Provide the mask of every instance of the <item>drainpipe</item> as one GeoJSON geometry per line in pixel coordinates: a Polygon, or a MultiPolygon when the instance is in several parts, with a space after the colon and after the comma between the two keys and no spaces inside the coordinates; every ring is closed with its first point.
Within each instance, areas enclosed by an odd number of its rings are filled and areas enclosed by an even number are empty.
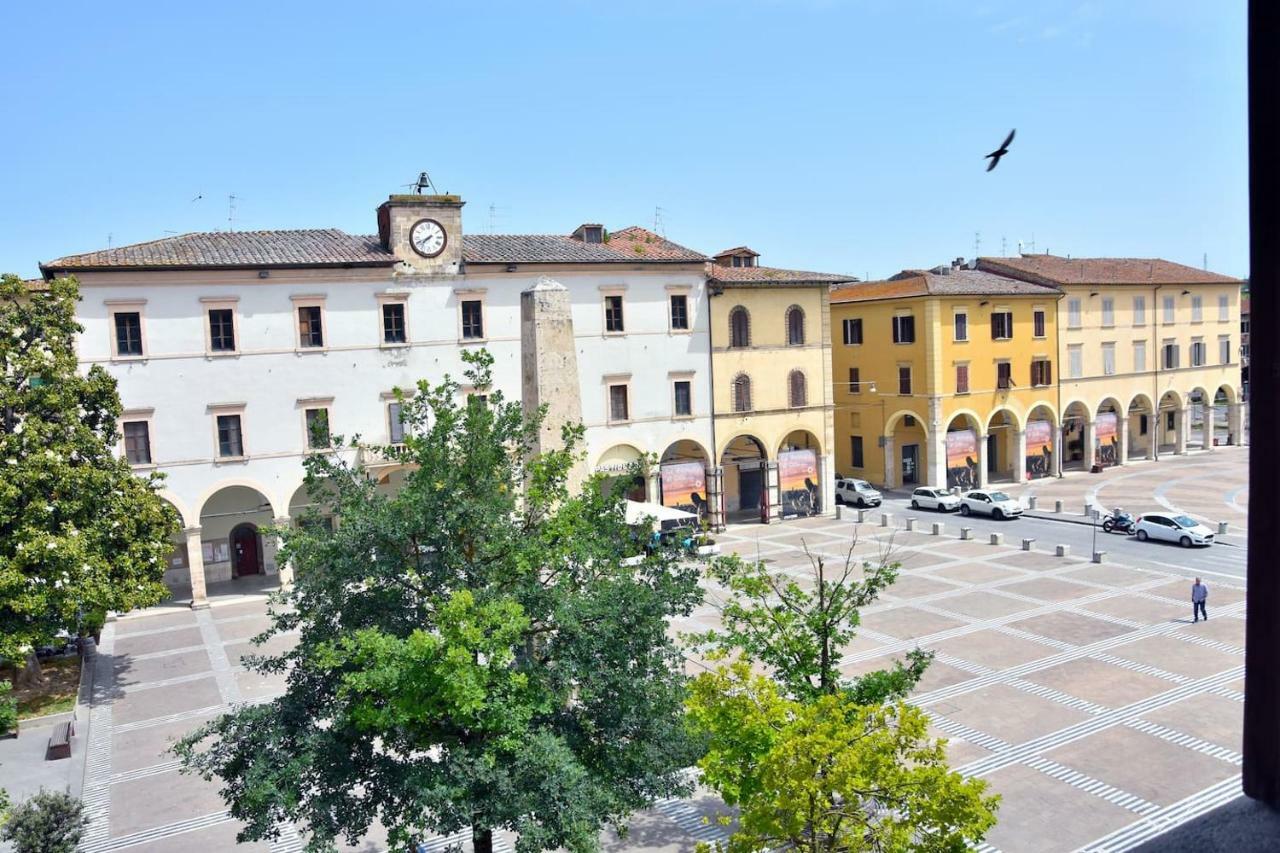
{"type": "MultiPolygon", "coordinates": [[[[1163,419],[1160,408],[1159,377],[1162,355],[1162,350],[1156,350],[1152,347],[1154,360],[1153,383],[1153,422],[1149,429],[1149,439],[1152,443],[1152,461],[1158,461],[1160,457],[1160,437],[1163,433],[1163,419]]],[[[1160,309],[1158,304],[1159,300],[1159,295],[1162,285],[1156,285],[1153,289],[1152,321],[1150,343],[1154,344],[1158,339],[1157,313],[1160,309]]]]}
{"type": "Polygon", "coordinates": [[[1066,296],[1065,291],[1059,289],[1059,294],[1056,300],[1055,309],[1055,351],[1058,356],[1056,389],[1057,393],[1057,410],[1058,422],[1055,437],[1064,446],[1054,447],[1058,457],[1056,466],[1059,478],[1064,477],[1064,468],[1062,456],[1065,455],[1065,437],[1064,428],[1065,413],[1063,409],[1061,388],[1064,368],[1060,339],[1061,321],[1060,303],[1066,296]]]}
{"type": "MultiPolygon", "coordinates": [[[[716,510],[721,527],[725,524],[725,506],[723,472],[720,468],[720,459],[715,454],[718,448],[716,429],[716,412],[714,400],[715,392],[714,363],[714,325],[710,303],[713,296],[718,295],[717,287],[707,280],[706,284],[707,300],[708,347],[708,371],[711,432],[711,444],[709,451],[712,455],[709,461],[712,472],[720,470],[717,476],[719,505],[716,510]]],[[[708,487],[708,498],[710,498],[710,491],[708,487]]]]}

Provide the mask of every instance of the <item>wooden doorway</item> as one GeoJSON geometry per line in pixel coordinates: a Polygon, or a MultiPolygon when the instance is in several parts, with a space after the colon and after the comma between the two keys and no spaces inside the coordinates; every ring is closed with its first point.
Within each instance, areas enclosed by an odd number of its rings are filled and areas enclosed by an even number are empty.
{"type": "Polygon", "coordinates": [[[230,537],[233,578],[262,573],[261,540],[256,525],[245,523],[237,526],[232,530],[230,537]]]}

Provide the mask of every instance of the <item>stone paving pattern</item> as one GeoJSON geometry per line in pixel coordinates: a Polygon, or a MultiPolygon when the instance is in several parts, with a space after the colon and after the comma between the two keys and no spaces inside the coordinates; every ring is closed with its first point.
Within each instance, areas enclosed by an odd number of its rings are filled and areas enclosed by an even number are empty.
{"type": "MultiPolygon", "coordinates": [[[[719,539],[725,551],[765,559],[771,568],[806,580],[810,570],[805,551],[839,562],[851,548],[858,559],[875,560],[888,549],[903,568],[898,584],[865,612],[862,630],[839,664],[850,675],[877,668],[917,646],[936,651],[937,658],[913,698],[932,715],[935,734],[948,738],[953,767],[985,779],[1005,798],[985,851],[1124,850],[1239,795],[1244,623],[1243,588],[1210,583],[1209,623],[1190,624],[1189,578],[998,546],[820,518],[733,528],[719,539]]],[[[212,592],[213,608],[194,612],[175,604],[123,618],[104,629],[90,722],[84,795],[93,821],[83,847],[86,852],[230,850],[237,829],[213,785],[181,774],[167,750],[173,740],[234,703],[266,700],[283,689],[283,682],[244,671],[240,659],[254,648],[247,640],[266,626],[264,590],[235,585],[212,592]]],[[[626,840],[606,832],[606,849],[692,851],[697,841],[724,838],[724,829],[703,820],[724,808],[702,791],[688,801],[666,801],[637,816],[626,840]]],[[[673,627],[674,632],[700,630],[716,624],[719,591],[711,588],[706,605],[673,627]]],[[[303,839],[290,827],[279,842],[242,847],[279,853],[300,849],[303,839]]],[[[383,850],[377,834],[348,850],[383,850]]],[[[423,849],[436,853],[462,838],[432,840],[423,849]]],[[[514,839],[502,835],[496,846],[510,851],[514,839]]]]}

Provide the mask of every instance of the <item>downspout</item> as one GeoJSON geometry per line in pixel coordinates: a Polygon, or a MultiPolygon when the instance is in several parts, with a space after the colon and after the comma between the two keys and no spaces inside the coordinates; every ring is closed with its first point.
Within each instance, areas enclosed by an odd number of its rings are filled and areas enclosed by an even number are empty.
{"type": "MultiPolygon", "coordinates": [[[[1159,375],[1162,356],[1162,350],[1158,350],[1152,346],[1154,360],[1153,383],[1153,422],[1149,429],[1149,439],[1152,443],[1152,461],[1158,461],[1160,457],[1160,438],[1163,434],[1164,429],[1160,406],[1161,397],[1159,393],[1159,375]]],[[[1159,295],[1162,285],[1156,285],[1153,290],[1152,321],[1150,343],[1154,345],[1158,338],[1157,313],[1159,309],[1159,295]]]]}
{"type": "Polygon", "coordinates": [[[1057,432],[1054,438],[1060,439],[1063,446],[1054,448],[1058,455],[1057,466],[1059,479],[1064,476],[1064,460],[1066,440],[1064,431],[1065,413],[1063,409],[1061,388],[1064,369],[1060,339],[1061,319],[1060,303],[1066,294],[1061,288],[1056,288],[1058,292],[1055,307],[1055,351],[1058,356],[1056,389],[1057,393],[1057,409],[1058,417],[1057,432]]]}
{"type": "MultiPolygon", "coordinates": [[[[714,325],[710,300],[719,292],[709,279],[706,283],[707,301],[709,396],[711,413],[710,417],[711,427],[710,467],[714,470],[720,468],[719,458],[714,455],[718,448],[716,426],[714,363],[714,325]]],[[[717,509],[721,527],[725,524],[725,507],[723,471],[719,473],[718,486],[719,507],[717,509]]]]}

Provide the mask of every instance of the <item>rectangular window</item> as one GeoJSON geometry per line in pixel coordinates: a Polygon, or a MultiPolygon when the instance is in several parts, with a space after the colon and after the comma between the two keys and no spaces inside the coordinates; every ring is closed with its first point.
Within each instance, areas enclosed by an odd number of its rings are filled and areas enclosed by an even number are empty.
{"type": "Polygon", "coordinates": [[[1103,375],[1114,375],[1116,371],[1115,354],[1115,342],[1103,342],[1102,347],[1103,375]]]}
{"type": "Polygon", "coordinates": [[[1166,431],[1172,431],[1176,429],[1175,412],[1171,411],[1166,413],[1166,431]]]}
{"type": "Polygon", "coordinates": [[[996,366],[997,370],[997,388],[1000,390],[1009,390],[1013,385],[1011,373],[1011,363],[1007,362],[997,362],[996,366]]]}
{"type": "Polygon", "coordinates": [[[679,380],[674,383],[674,412],[676,416],[692,416],[692,403],[691,382],[687,380],[679,380]]]}
{"type": "Polygon", "coordinates": [[[1133,299],[1133,326],[1139,326],[1145,325],[1145,296],[1135,296],[1133,299]]]}
{"type": "Polygon", "coordinates": [[[1007,340],[1013,338],[1013,314],[1009,311],[1003,311],[999,312],[993,312],[991,316],[992,326],[992,340],[1007,340]]]}
{"type": "Polygon", "coordinates": [[[324,347],[322,324],[322,311],[320,306],[303,306],[298,308],[299,328],[299,341],[301,347],[310,348],[324,347]]]}
{"type": "Polygon", "coordinates": [[[1162,301],[1163,309],[1163,324],[1173,324],[1175,321],[1175,300],[1173,296],[1164,296],[1162,301]]]}
{"type": "Polygon", "coordinates": [[[322,449],[331,447],[328,410],[323,408],[310,408],[305,410],[305,423],[307,435],[306,440],[308,449],[322,449]]]}
{"type": "Polygon", "coordinates": [[[1141,414],[1139,417],[1139,423],[1138,428],[1139,435],[1146,435],[1149,429],[1148,418],[1147,414],[1141,414]]]}
{"type": "Polygon", "coordinates": [[[1204,366],[1207,362],[1207,348],[1205,342],[1201,339],[1193,339],[1191,346],[1191,366],[1195,367],[1204,366]]]}
{"type": "Polygon", "coordinates": [[[862,324],[861,318],[851,318],[849,319],[844,319],[842,324],[843,330],[843,341],[845,345],[859,345],[863,343],[862,324]]]}
{"type": "Polygon", "coordinates": [[[851,436],[851,453],[852,459],[851,464],[853,468],[861,469],[865,467],[863,447],[863,440],[861,436],[851,436]]]}
{"type": "Polygon", "coordinates": [[[1179,355],[1179,348],[1177,344],[1173,342],[1165,342],[1162,349],[1163,355],[1163,370],[1178,369],[1180,360],[1179,355]]]}
{"type": "Polygon", "coordinates": [[[1036,338],[1042,338],[1046,337],[1046,312],[1042,309],[1036,309],[1033,313],[1033,336],[1036,338]]]}
{"type": "Polygon", "coordinates": [[[382,306],[383,338],[384,343],[398,344],[407,342],[406,321],[406,305],[401,302],[385,302],[382,306]]]}
{"type": "Polygon", "coordinates": [[[954,314],[954,340],[958,342],[963,342],[968,340],[967,325],[967,314],[963,312],[958,312],[954,314]]]}
{"type": "Polygon", "coordinates": [[[243,440],[240,414],[220,415],[216,418],[217,427],[219,456],[223,458],[238,458],[244,456],[243,440]]]}
{"type": "Polygon", "coordinates": [[[624,385],[609,385],[609,421],[614,422],[623,422],[629,420],[628,395],[628,387],[624,385]]]}
{"type": "Polygon", "coordinates": [[[623,297],[619,295],[607,295],[605,299],[605,309],[606,331],[612,333],[620,333],[624,331],[623,304],[623,297]]]}
{"type": "Polygon", "coordinates": [[[149,434],[149,425],[147,421],[132,421],[124,423],[123,428],[126,459],[130,465],[150,465],[152,461],[149,434]]]}
{"type": "Polygon", "coordinates": [[[1082,346],[1079,344],[1073,344],[1068,346],[1068,377],[1074,379],[1083,377],[1083,359],[1082,346]]]}
{"type": "Polygon", "coordinates": [[[1134,361],[1134,372],[1144,372],[1147,370],[1146,361],[1146,341],[1135,341],[1133,345],[1134,361]]]}
{"type": "Polygon", "coordinates": [[[860,372],[860,368],[849,368],[849,390],[851,394],[861,394],[860,372]]]}
{"type": "Polygon", "coordinates": [[[899,395],[910,395],[912,392],[912,378],[910,366],[899,366],[898,370],[899,378],[899,395]]]}
{"type": "Polygon", "coordinates": [[[208,315],[210,330],[210,349],[214,352],[234,352],[236,348],[234,329],[234,309],[226,308],[210,309],[208,315]]]}
{"type": "Polygon", "coordinates": [[[1115,321],[1114,314],[1114,299],[1110,297],[1106,297],[1102,299],[1102,327],[1109,327],[1114,326],[1115,321]]]}
{"type": "Polygon", "coordinates": [[[1203,321],[1203,303],[1202,296],[1194,294],[1191,298],[1191,321],[1197,323],[1203,321]]]}
{"type": "Polygon", "coordinates": [[[1225,322],[1229,321],[1229,296],[1225,295],[1218,295],[1217,301],[1218,303],[1218,321],[1225,322]]]}
{"type": "Polygon", "coordinates": [[[390,402],[388,406],[388,429],[389,443],[394,445],[403,443],[406,435],[406,426],[403,420],[403,405],[398,402],[390,402]]]}
{"type": "Polygon", "coordinates": [[[1081,328],[1081,302],[1079,298],[1068,299],[1068,328],[1077,329],[1081,328]]]}
{"type": "Polygon", "coordinates": [[[1231,363],[1231,345],[1229,336],[1219,336],[1219,363],[1225,365],[1231,363]]]}
{"type": "Polygon", "coordinates": [[[139,312],[118,312],[114,314],[116,338],[116,348],[118,356],[143,356],[143,349],[141,327],[141,316],[139,312]]]}
{"type": "Polygon", "coordinates": [[[461,301],[462,336],[464,340],[475,340],[484,338],[483,301],[475,299],[461,301]]]}
{"type": "Polygon", "coordinates": [[[1046,359],[1033,359],[1030,366],[1031,382],[1032,387],[1040,387],[1052,385],[1052,362],[1046,359]]]}
{"type": "Polygon", "coordinates": [[[914,328],[914,317],[911,315],[893,316],[893,339],[894,343],[914,343],[915,339],[914,328]]]}
{"type": "Polygon", "coordinates": [[[969,393],[969,368],[968,364],[958,364],[956,367],[956,394],[965,394],[969,393]]]}
{"type": "Polygon", "coordinates": [[[688,304],[688,297],[684,294],[672,294],[670,297],[670,321],[672,330],[689,330],[688,304]]]}

